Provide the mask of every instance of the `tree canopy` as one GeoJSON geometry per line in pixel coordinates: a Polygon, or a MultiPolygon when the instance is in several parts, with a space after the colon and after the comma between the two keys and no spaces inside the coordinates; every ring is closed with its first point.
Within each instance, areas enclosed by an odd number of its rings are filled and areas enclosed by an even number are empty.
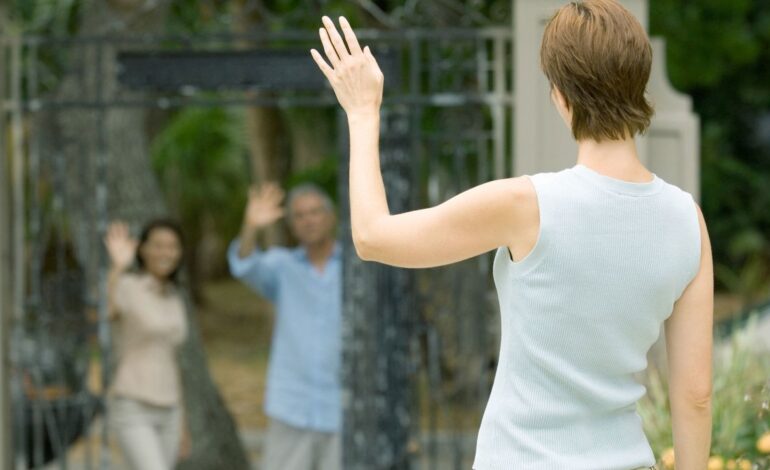
{"type": "MultiPolygon", "coordinates": [[[[650,0],[650,34],[666,38],[669,78],[676,88],[691,96],[702,123],[702,207],[710,229],[720,287],[751,297],[766,292],[770,284],[770,193],[767,189],[770,179],[770,35],[770,0],[650,0]]],[[[234,23],[246,21],[250,28],[273,31],[316,28],[321,14],[343,14],[366,27],[390,29],[401,27],[473,27],[511,24],[511,2],[507,0],[476,0],[465,2],[454,0],[309,0],[166,0],[169,5],[166,30],[172,34],[192,35],[201,33],[234,31],[234,23]]],[[[77,32],[85,0],[54,0],[43,2],[12,0],[9,12],[26,33],[67,36],[77,32]]],[[[55,72],[56,58],[44,58],[55,72]]],[[[171,124],[167,132],[178,134],[179,127],[171,124]]],[[[236,152],[224,152],[232,158],[243,158],[236,152]]],[[[190,115],[182,113],[178,118],[189,120],[190,115]]]]}

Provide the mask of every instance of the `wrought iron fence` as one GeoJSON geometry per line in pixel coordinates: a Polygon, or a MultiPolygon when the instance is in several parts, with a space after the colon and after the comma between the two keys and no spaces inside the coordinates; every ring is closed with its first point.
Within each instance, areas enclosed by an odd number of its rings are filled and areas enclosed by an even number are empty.
{"type": "MultiPolygon", "coordinates": [[[[13,283],[11,335],[12,432],[16,469],[37,468],[54,461],[61,468],[109,468],[108,428],[98,416],[105,413],[102,394],[110,374],[112,344],[105,302],[105,256],[100,243],[112,208],[108,174],[121,172],[121,159],[130,158],[131,146],[145,146],[148,140],[116,133],[115,119],[141,119],[145,109],[202,106],[332,107],[336,104],[330,91],[306,90],[259,91],[235,87],[148,89],[126,80],[126,54],[205,52],[212,55],[253,50],[284,52],[306,50],[317,41],[315,35],[302,31],[249,36],[217,35],[194,37],[3,37],[2,45],[11,79],[2,110],[11,129],[13,283]],[[84,444],[83,457],[75,464],[66,449],[79,438],[84,444]],[[96,363],[100,364],[98,378],[92,373],[96,363]]],[[[478,183],[510,175],[512,144],[512,31],[508,28],[411,30],[395,32],[361,31],[360,39],[393,59],[394,74],[386,96],[383,160],[389,194],[399,199],[398,210],[434,205],[478,183]],[[387,144],[387,135],[396,136],[393,145],[387,144]]],[[[392,421],[404,437],[408,445],[391,450],[382,468],[406,462],[413,468],[467,468],[471,462],[476,431],[493,377],[498,340],[496,309],[490,293],[490,257],[483,256],[456,266],[410,273],[406,281],[388,284],[392,298],[405,282],[414,289],[410,311],[380,319],[380,329],[362,335],[367,317],[348,318],[348,353],[373,356],[389,349],[401,351],[397,363],[409,392],[403,399],[409,419],[392,421]],[[392,340],[375,340],[379,331],[392,340]]],[[[123,207],[120,212],[130,220],[142,212],[123,207]]],[[[346,381],[365,380],[349,372],[346,381]]],[[[135,186],[136,199],[140,200],[143,189],[135,186]]],[[[216,78],[217,69],[204,74],[216,78]]]]}

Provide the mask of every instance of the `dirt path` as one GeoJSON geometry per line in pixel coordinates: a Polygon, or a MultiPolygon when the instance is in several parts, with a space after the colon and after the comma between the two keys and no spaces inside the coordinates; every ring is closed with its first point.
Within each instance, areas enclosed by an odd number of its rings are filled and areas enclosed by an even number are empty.
{"type": "Polygon", "coordinates": [[[265,380],[273,320],[272,307],[238,282],[229,280],[206,284],[204,288],[204,303],[199,310],[199,319],[205,347],[209,360],[209,369],[240,429],[265,428],[266,418],[262,410],[265,380]]]}

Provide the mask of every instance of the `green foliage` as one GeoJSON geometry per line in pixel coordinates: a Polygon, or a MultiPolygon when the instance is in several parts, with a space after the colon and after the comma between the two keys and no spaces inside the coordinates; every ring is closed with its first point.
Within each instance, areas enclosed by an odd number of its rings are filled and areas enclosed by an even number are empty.
{"type": "Polygon", "coordinates": [[[734,156],[732,143],[720,124],[705,124],[703,140],[702,203],[704,214],[708,224],[714,250],[715,275],[722,287],[741,296],[746,303],[753,303],[770,290],[770,241],[767,236],[770,228],[770,215],[767,210],[770,205],[770,193],[766,190],[770,179],[770,167],[751,163],[750,158],[734,156]]]}
{"type": "Polygon", "coordinates": [[[758,132],[758,121],[767,116],[770,109],[770,49],[770,0],[687,0],[650,0],[650,22],[652,34],[665,37],[667,42],[667,65],[669,77],[676,88],[693,97],[694,106],[702,121],[702,208],[709,227],[719,287],[738,293],[749,301],[768,293],[770,286],[770,206],[770,142],[763,141],[758,132]]]}
{"type": "Polygon", "coordinates": [[[200,228],[201,221],[207,217],[214,221],[218,233],[231,234],[237,231],[246,197],[249,175],[243,138],[240,132],[241,119],[236,113],[218,108],[190,108],[178,113],[153,142],[151,151],[153,164],[173,208],[177,211],[186,227],[200,228]]]}
{"type": "Polygon", "coordinates": [[[166,26],[167,32],[174,34],[197,34],[209,32],[220,32],[229,28],[228,19],[228,15],[229,7],[228,2],[218,1],[183,0],[171,0],[169,8],[169,13],[166,26]]]}
{"type": "Polygon", "coordinates": [[[760,46],[751,19],[756,1],[746,0],[704,0],[692,1],[670,0],[650,0],[651,28],[654,34],[663,33],[668,42],[669,75],[673,83],[681,89],[688,89],[718,85],[729,73],[739,67],[749,65],[759,58],[760,46]]]}
{"type": "Polygon", "coordinates": [[[234,18],[235,14],[246,14],[249,18],[248,23],[261,30],[279,31],[291,28],[313,30],[319,27],[321,15],[345,15],[353,21],[358,21],[360,17],[358,7],[350,1],[334,0],[329,1],[283,0],[264,0],[260,1],[246,0],[172,0],[167,28],[172,33],[232,32],[232,25],[244,18],[234,18]]]}
{"type": "MultiPolygon", "coordinates": [[[[674,86],[692,97],[695,109],[702,119],[702,207],[709,226],[719,287],[737,293],[750,301],[770,291],[770,213],[770,142],[761,139],[757,132],[758,121],[770,113],[770,0],[650,0],[650,33],[667,39],[668,74],[674,86]]],[[[240,14],[246,15],[255,31],[278,31],[290,29],[316,29],[321,15],[345,15],[360,27],[448,27],[510,24],[510,0],[428,0],[417,2],[390,0],[367,2],[333,0],[170,0],[167,31],[174,34],[196,34],[232,32],[240,14]]],[[[83,9],[89,4],[84,0],[9,0],[7,9],[11,20],[27,34],[67,37],[77,33],[83,9]]],[[[45,93],[55,89],[69,59],[66,47],[48,44],[37,49],[39,92],[45,93]]],[[[309,176],[293,175],[291,181],[309,176]]],[[[195,200],[205,199],[198,193],[195,200]]]]}
{"type": "Polygon", "coordinates": [[[327,193],[333,200],[337,201],[338,161],[339,157],[336,155],[331,156],[327,156],[316,165],[305,170],[292,173],[289,177],[286,186],[289,190],[294,187],[300,184],[309,182],[317,185],[327,193]]]}
{"type": "Polygon", "coordinates": [[[316,30],[320,25],[320,16],[327,15],[333,18],[343,15],[358,27],[434,27],[438,26],[455,27],[498,25],[509,25],[511,17],[511,0],[425,0],[417,2],[398,0],[357,1],[343,0],[172,0],[169,30],[176,33],[193,33],[207,31],[228,31],[231,25],[243,18],[235,18],[236,13],[248,15],[248,22],[256,30],[280,31],[290,29],[316,30]]]}
{"type": "MultiPolygon", "coordinates": [[[[758,439],[770,430],[770,413],[767,408],[770,397],[770,358],[767,354],[754,351],[750,348],[751,337],[745,333],[755,329],[757,316],[748,323],[746,331],[733,333],[727,345],[715,348],[712,408],[712,454],[731,459],[744,458],[756,462],[763,458],[756,446],[758,439]]],[[[652,370],[646,396],[639,403],[638,412],[644,422],[645,432],[656,455],[661,455],[665,449],[672,447],[671,418],[667,391],[662,378],[652,370]]]]}
{"type": "Polygon", "coordinates": [[[76,31],[79,24],[78,20],[82,4],[81,0],[51,0],[45,1],[11,0],[10,5],[10,12],[11,20],[19,24],[25,33],[30,34],[65,36],[72,34],[76,31]]]}
{"type": "MultiPolygon", "coordinates": [[[[81,10],[83,6],[83,0],[56,0],[40,1],[12,0],[9,5],[8,14],[15,28],[27,35],[62,38],[72,36],[76,33],[80,25],[81,10]]],[[[35,56],[37,71],[38,88],[37,92],[43,93],[55,90],[66,67],[68,59],[67,46],[60,44],[56,41],[48,41],[37,47],[35,56]]],[[[31,59],[30,50],[25,48],[23,52],[23,61],[26,65],[31,59]]],[[[30,91],[26,89],[27,82],[23,81],[23,91],[26,97],[30,91]]]]}

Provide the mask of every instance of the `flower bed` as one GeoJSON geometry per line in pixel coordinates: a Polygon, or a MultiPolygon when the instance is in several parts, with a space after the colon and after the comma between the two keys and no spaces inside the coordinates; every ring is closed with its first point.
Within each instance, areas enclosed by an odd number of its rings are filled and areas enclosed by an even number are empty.
{"type": "MultiPolygon", "coordinates": [[[[756,316],[749,323],[745,329],[735,333],[724,344],[715,344],[714,357],[712,407],[713,419],[711,457],[707,470],[770,470],[770,351],[754,350],[752,342],[756,339],[750,332],[754,331],[756,324],[756,316]]],[[[675,457],[672,447],[671,419],[666,386],[663,379],[654,369],[650,371],[646,396],[639,402],[638,411],[645,425],[645,431],[655,454],[659,456],[659,464],[662,469],[675,469],[675,457]]]]}

